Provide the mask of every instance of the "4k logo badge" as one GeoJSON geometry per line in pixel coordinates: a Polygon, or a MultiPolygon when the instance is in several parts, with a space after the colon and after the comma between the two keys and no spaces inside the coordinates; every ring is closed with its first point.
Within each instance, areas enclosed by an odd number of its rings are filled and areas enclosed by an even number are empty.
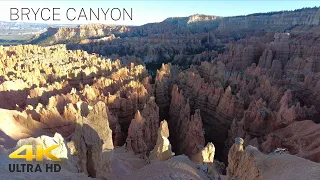
{"type": "Polygon", "coordinates": [[[36,154],[34,155],[32,151],[32,145],[26,145],[22,146],[15,151],[10,154],[9,157],[9,158],[14,159],[24,159],[27,161],[31,161],[34,159],[37,161],[43,161],[43,157],[45,156],[51,160],[54,161],[60,161],[60,159],[50,153],[52,150],[60,146],[58,145],[53,145],[45,149],[43,149],[42,145],[37,145],[36,148],[36,154]],[[26,151],[25,155],[19,154],[24,151],[25,149],[26,151]]]}

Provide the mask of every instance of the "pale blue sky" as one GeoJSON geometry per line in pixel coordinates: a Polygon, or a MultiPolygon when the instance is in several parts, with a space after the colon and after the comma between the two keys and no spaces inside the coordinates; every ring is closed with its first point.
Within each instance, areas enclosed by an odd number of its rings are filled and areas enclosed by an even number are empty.
{"type": "MultiPolygon", "coordinates": [[[[308,7],[320,6],[320,1],[315,0],[311,1],[299,1],[295,0],[289,1],[285,0],[275,1],[277,0],[259,1],[249,0],[245,1],[239,0],[227,0],[223,1],[219,0],[195,1],[182,1],[184,0],[170,1],[163,0],[155,1],[153,0],[149,1],[145,0],[135,1],[136,0],[128,1],[121,0],[115,1],[88,1],[84,0],[56,1],[31,1],[27,0],[23,1],[5,1],[1,0],[0,9],[0,20],[5,21],[10,21],[10,8],[16,7],[19,8],[24,7],[43,8],[47,7],[52,8],[54,7],[61,8],[61,16],[64,17],[67,8],[76,8],[79,13],[81,8],[133,8],[133,21],[125,20],[127,21],[98,21],[100,22],[94,21],[90,22],[86,21],[73,21],[73,23],[100,23],[113,24],[136,25],[140,25],[153,22],[159,22],[168,17],[177,17],[188,16],[196,13],[221,16],[226,16],[245,15],[253,13],[286,10],[291,10],[308,7]]],[[[58,22],[46,21],[46,22],[37,20],[36,22],[45,23],[72,23],[63,18],[58,22]]]]}

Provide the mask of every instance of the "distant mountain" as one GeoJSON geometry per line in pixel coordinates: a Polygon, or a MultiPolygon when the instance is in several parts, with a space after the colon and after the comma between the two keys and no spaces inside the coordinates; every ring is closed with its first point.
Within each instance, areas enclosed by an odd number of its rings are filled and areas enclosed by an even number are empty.
{"type": "Polygon", "coordinates": [[[67,27],[78,26],[78,24],[50,24],[38,23],[20,22],[14,22],[0,21],[0,29],[42,29],[50,27],[67,27]]]}
{"type": "Polygon", "coordinates": [[[47,24],[35,23],[19,22],[10,22],[0,21],[0,29],[43,29],[49,27],[49,25],[47,24]]]}
{"type": "Polygon", "coordinates": [[[18,22],[10,22],[0,21],[0,44],[3,45],[23,44],[29,42],[31,39],[36,38],[41,34],[45,32],[46,32],[49,27],[54,27],[58,28],[63,27],[69,26],[67,27],[78,26],[75,24],[76,25],[68,24],[48,24],[38,23],[18,22]]]}

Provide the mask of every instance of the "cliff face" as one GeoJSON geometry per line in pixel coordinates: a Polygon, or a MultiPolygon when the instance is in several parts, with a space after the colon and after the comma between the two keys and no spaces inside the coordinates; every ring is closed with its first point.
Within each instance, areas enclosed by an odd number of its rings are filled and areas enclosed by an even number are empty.
{"type": "Polygon", "coordinates": [[[185,154],[191,158],[193,156],[199,153],[200,149],[204,146],[205,142],[204,135],[202,119],[200,114],[200,110],[196,109],[194,113],[192,116],[188,98],[186,101],[182,91],[179,91],[177,85],[173,85],[172,96],[169,113],[169,126],[171,134],[172,134],[171,139],[174,144],[174,148],[175,152],[185,154]]]}
{"type": "Polygon", "coordinates": [[[182,26],[201,27],[207,27],[216,28],[220,31],[230,31],[247,29],[254,30],[263,29],[267,31],[281,31],[286,30],[292,27],[301,25],[305,26],[314,25],[316,26],[320,24],[319,18],[320,14],[319,8],[308,8],[292,11],[273,12],[267,13],[259,13],[251,14],[246,16],[224,17],[213,16],[196,14],[188,17],[182,18],[169,18],[164,21],[168,22],[182,26]]]}
{"type": "Polygon", "coordinates": [[[290,12],[282,12],[254,14],[246,16],[232,17],[222,18],[220,24],[219,29],[223,30],[246,29],[264,29],[268,31],[281,31],[285,30],[294,26],[301,25],[307,26],[308,25],[319,25],[320,21],[319,20],[320,13],[319,8],[311,8],[309,9],[292,11],[290,12]]]}
{"type": "MultiPolygon", "coordinates": [[[[213,141],[216,146],[216,153],[221,157],[224,152],[231,146],[230,139],[240,136],[245,138],[246,142],[259,146],[267,140],[268,136],[277,130],[286,127],[295,122],[310,119],[317,123],[319,108],[318,103],[314,100],[318,95],[312,95],[316,88],[319,76],[312,72],[303,71],[299,74],[306,78],[300,78],[298,76],[285,76],[287,69],[292,66],[283,65],[291,63],[289,59],[293,59],[297,54],[292,52],[292,41],[297,41],[296,36],[291,37],[289,34],[274,34],[269,38],[274,40],[260,46],[265,49],[261,53],[258,66],[254,63],[246,68],[242,74],[236,70],[248,66],[244,65],[238,66],[235,62],[231,69],[228,65],[230,63],[223,58],[227,56],[234,57],[237,53],[228,54],[228,51],[219,57],[217,57],[215,62],[203,62],[199,65],[194,65],[187,69],[181,72],[175,72],[176,75],[171,74],[167,79],[167,91],[171,91],[171,101],[169,113],[169,127],[173,134],[170,142],[179,141],[173,144],[174,151],[179,152],[174,145],[182,141],[174,134],[184,134],[178,129],[173,127],[188,127],[188,123],[181,120],[181,117],[185,119],[190,118],[188,114],[198,109],[200,109],[206,141],[213,141]],[[283,45],[283,43],[287,47],[286,51],[283,45]],[[305,85],[310,83],[310,87],[305,85]],[[172,77],[180,77],[175,79],[172,77]]],[[[300,51],[303,55],[312,59],[310,54],[300,51]]],[[[289,151],[294,151],[294,147],[290,147],[289,151]]],[[[232,59],[236,62],[242,60],[232,59]]],[[[319,162],[312,157],[311,160],[319,162]]],[[[249,44],[242,44],[245,47],[249,44]]],[[[157,77],[162,73],[158,72],[157,77]]],[[[272,146],[273,151],[276,147],[272,146]]],[[[302,157],[308,157],[301,154],[302,157]]]]}
{"type": "MultiPolygon", "coordinates": [[[[173,62],[183,66],[201,62],[211,60],[223,53],[228,42],[246,38],[260,36],[266,33],[283,32],[305,32],[312,31],[316,34],[318,32],[315,27],[319,26],[319,8],[307,8],[294,11],[288,11],[268,13],[259,13],[245,16],[227,17],[221,17],[196,14],[188,17],[176,18],[169,18],[159,23],[152,23],[141,26],[134,27],[101,25],[88,25],[70,28],[51,28],[31,43],[50,44],[64,43],[68,44],[68,49],[82,49],[92,53],[110,56],[114,54],[122,56],[130,55],[141,58],[146,63],[162,63],[173,62]]],[[[245,68],[253,63],[257,64],[264,49],[260,39],[252,38],[245,47],[233,47],[236,54],[229,54],[234,62],[228,65],[235,68],[245,68]]],[[[277,43],[276,48],[282,48],[288,50],[288,44],[284,43],[277,43]]],[[[154,73],[157,70],[153,69],[154,73]]]]}
{"type": "MultiPolygon", "coordinates": [[[[92,25],[83,25],[71,28],[66,27],[56,28],[48,27],[48,31],[41,35],[39,39],[43,39],[49,37],[46,42],[55,44],[67,40],[87,38],[91,38],[107,36],[111,34],[124,34],[127,36],[135,36],[138,34],[142,35],[155,34],[159,34],[168,31],[188,32],[188,28],[201,32],[206,28],[215,29],[221,32],[225,31],[230,33],[236,29],[239,30],[253,30],[276,31],[281,32],[285,30],[291,29],[297,26],[318,26],[320,22],[319,18],[320,14],[319,8],[306,8],[293,11],[285,11],[265,13],[261,13],[251,14],[246,16],[224,17],[196,14],[188,17],[172,18],[168,18],[160,23],[152,23],[137,27],[116,26],[96,24],[92,25]],[[178,28],[183,28],[183,30],[177,29],[178,28]]],[[[35,42],[40,41],[36,39],[35,42]]]]}
{"type": "Polygon", "coordinates": [[[309,120],[299,121],[295,122],[284,128],[279,129],[272,134],[271,134],[266,137],[266,141],[261,144],[261,148],[262,152],[268,153],[277,147],[282,147],[288,149],[289,153],[295,155],[317,162],[319,161],[319,148],[312,148],[315,147],[319,147],[318,132],[319,125],[309,120]]]}
{"type": "Polygon", "coordinates": [[[37,43],[44,44],[55,44],[64,43],[70,41],[78,41],[83,39],[92,38],[98,38],[114,34],[115,33],[123,33],[131,30],[130,29],[129,27],[122,26],[108,25],[98,24],[94,24],[92,25],[82,25],[75,27],[61,27],[59,28],[49,27],[45,33],[41,34],[38,38],[39,39],[35,39],[32,41],[37,43]]]}

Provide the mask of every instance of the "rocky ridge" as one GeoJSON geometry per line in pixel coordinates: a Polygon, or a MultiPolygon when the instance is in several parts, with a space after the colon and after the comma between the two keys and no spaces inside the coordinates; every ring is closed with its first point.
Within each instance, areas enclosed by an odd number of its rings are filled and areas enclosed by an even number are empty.
{"type": "Polygon", "coordinates": [[[186,27],[182,25],[186,19],[178,18],[130,29],[105,26],[82,27],[57,30],[57,37],[62,39],[66,34],[70,41],[80,34],[81,38],[94,37],[99,39],[82,39],[80,43],[42,47],[34,45],[24,45],[5,47],[0,47],[0,117],[0,150],[6,162],[11,162],[7,157],[9,151],[20,146],[22,141],[39,143],[58,132],[53,141],[65,142],[61,148],[67,148],[67,165],[63,171],[68,176],[80,172],[79,177],[83,175],[102,179],[159,178],[156,173],[165,173],[165,177],[202,179],[211,178],[218,179],[224,170],[220,161],[227,165],[227,177],[242,179],[274,179],[278,177],[285,179],[294,179],[299,169],[310,170],[310,174],[300,174],[311,179],[316,179],[320,157],[318,125],[320,114],[320,93],[319,44],[318,8],[309,8],[290,12],[265,13],[239,17],[222,18],[197,15],[190,18],[190,22],[186,27]],[[41,137],[36,140],[27,140],[31,137],[41,137]],[[203,29],[214,26],[212,31],[203,29]],[[243,23],[237,25],[234,20],[243,23]],[[176,177],[172,171],[177,171],[176,177]]]}

